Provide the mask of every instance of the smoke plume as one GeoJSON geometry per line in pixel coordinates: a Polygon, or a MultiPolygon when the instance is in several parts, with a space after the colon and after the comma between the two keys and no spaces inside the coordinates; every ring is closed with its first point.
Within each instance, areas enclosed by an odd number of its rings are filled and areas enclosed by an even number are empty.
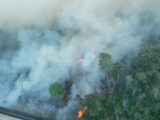
{"type": "Polygon", "coordinates": [[[100,80],[104,77],[98,66],[98,54],[102,52],[107,52],[112,56],[113,62],[117,62],[127,55],[135,55],[139,50],[141,45],[151,36],[158,36],[160,32],[160,13],[159,15],[160,7],[160,0],[101,0],[97,1],[89,0],[22,0],[0,0],[0,79],[0,105],[10,107],[15,107],[18,109],[24,109],[24,111],[52,112],[53,111],[57,113],[56,120],[66,120],[68,116],[78,105],[76,98],[77,94],[83,97],[88,94],[93,93],[98,90],[100,80]],[[70,90],[70,97],[67,103],[62,103],[61,108],[56,105],[59,100],[55,97],[55,102],[51,102],[51,97],[48,91],[49,86],[54,83],[57,82],[65,85],[65,83],[73,78],[70,90]],[[77,76],[71,78],[76,72],[77,76]]]}

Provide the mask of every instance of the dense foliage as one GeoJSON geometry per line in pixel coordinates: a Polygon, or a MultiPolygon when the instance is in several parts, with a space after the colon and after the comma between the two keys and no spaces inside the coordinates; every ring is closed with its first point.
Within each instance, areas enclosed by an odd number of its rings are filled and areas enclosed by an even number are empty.
{"type": "Polygon", "coordinates": [[[53,96],[59,96],[63,95],[65,91],[63,85],[62,85],[58,83],[55,83],[49,87],[49,93],[53,96]]]}
{"type": "Polygon", "coordinates": [[[99,64],[106,76],[102,83],[100,87],[102,92],[94,94],[87,95],[84,99],[79,99],[82,106],[87,105],[88,109],[85,114],[80,120],[160,120],[160,39],[157,40],[151,41],[150,40],[147,44],[133,60],[129,64],[127,59],[114,64],[111,63],[111,57],[109,54],[105,53],[100,54],[99,64]]]}

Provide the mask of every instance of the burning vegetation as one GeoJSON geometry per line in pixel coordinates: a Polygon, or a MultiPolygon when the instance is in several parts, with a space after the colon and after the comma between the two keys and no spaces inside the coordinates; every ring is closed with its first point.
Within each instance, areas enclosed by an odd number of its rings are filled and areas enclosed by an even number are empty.
{"type": "Polygon", "coordinates": [[[146,120],[160,120],[160,42],[160,19],[159,12],[160,0],[95,0],[34,0],[35,5],[31,0],[0,0],[0,90],[0,106],[8,106],[24,112],[36,113],[41,116],[57,120],[146,120]]]}
{"type": "Polygon", "coordinates": [[[79,116],[82,117],[84,116],[84,119],[94,120],[98,120],[103,119],[101,120],[111,119],[109,120],[121,119],[125,120],[134,119],[140,120],[141,119],[148,120],[146,119],[155,120],[160,120],[160,107],[158,106],[160,99],[160,94],[157,92],[160,91],[160,60],[159,62],[160,54],[160,47],[158,47],[160,44],[160,38],[153,40],[149,41],[142,49],[140,53],[135,57],[130,66],[126,65],[128,64],[127,57],[115,64],[110,62],[111,56],[105,52],[100,55],[99,63],[102,69],[105,74],[105,78],[101,82],[100,86],[101,90],[101,93],[91,94],[84,97],[86,98],[80,100],[81,105],[86,104],[88,107],[86,114],[84,109],[79,111],[79,116]],[[155,105],[158,107],[153,107],[155,105]]]}
{"type": "Polygon", "coordinates": [[[86,106],[82,109],[84,110],[79,110],[78,113],[77,117],[80,118],[84,115],[87,109],[87,106],[86,106]]]}

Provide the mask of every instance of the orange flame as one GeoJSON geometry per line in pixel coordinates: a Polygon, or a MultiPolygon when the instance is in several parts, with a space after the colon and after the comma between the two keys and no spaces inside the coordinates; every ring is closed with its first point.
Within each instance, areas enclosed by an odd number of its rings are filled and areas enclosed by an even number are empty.
{"type": "Polygon", "coordinates": [[[84,59],[80,58],[75,62],[78,63],[82,63],[84,61],[82,60],[84,59]]]}
{"type": "Polygon", "coordinates": [[[76,117],[81,118],[82,117],[87,109],[87,106],[85,106],[83,110],[79,110],[78,112],[78,116],[76,117]]]}
{"type": "Polygon", "coordinates": [[[84,60],[81,58],[80,57],[79,62],[82,62],[84,60]]]}

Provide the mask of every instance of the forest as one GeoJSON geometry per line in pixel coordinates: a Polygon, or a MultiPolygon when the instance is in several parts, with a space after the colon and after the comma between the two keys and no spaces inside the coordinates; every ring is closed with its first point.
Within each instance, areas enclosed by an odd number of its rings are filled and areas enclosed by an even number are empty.
{"type": "Polygon", "coordinates": [[[160,13],[160,0],[96,0],[22,0],[0,0],[0,107],[4,108],[11,111],[20,111],[20,113],[25,113],[51,120],[160,120],[160,13]]]}
{"type": "MultiPolygon", "coordinates": [[[[106,53],[101,53],[99,57],[99,64],[102,70],[105,74],[105,78],[101,82],[100,86],[101,92],[99,93],[86,95],[84,99],[77,96],[80,102],[81,106],[87,106],[87,109],[84,114],[79,120],[160,120],[160,39],[151,40],[147,42],[136,56],[131,60],[129,62],[127,57],[117,63],[113,64],[110,59],[112,59],[110,55],[106,53]]],[[[76,118],[73,120],[77,120],[76,118]]]]}
{"type": "MultiPolygon", "coordinates": [[[[160,38],[158,38],[153,40],[149,40],[143,47],[137,55],[131,58],[127,56],[123,59],[117,63],[112,63],[112,57],[107,53],[100,53],[99,58],[99,65],[101,69],[105,76],[101,81],[99,86],[100,92],[95,92],[95,94],[91,94],[87,95],[82,99],[78,94],[77,98],[79,101],[82,109],[75,115],[69,119],[76,120],[133,120],[160,120],[160,58],[160,38]],[[83,107],[86,108],[84,111],[83,107]],[[79,119],[78,117],[79,114],[79,119]]],[[[49,91],[51,95],[61,95],[65,94],[63,86],[57,83],[49,87],[49,91]]]]}

